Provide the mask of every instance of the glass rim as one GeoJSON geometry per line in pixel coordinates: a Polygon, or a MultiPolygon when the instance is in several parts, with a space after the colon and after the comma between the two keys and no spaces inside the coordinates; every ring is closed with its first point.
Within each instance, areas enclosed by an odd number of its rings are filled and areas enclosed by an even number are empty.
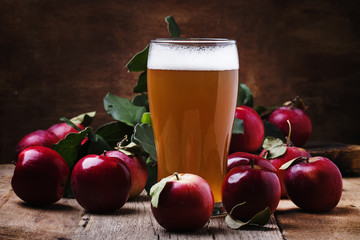
{"type": "Polygon", "coordinates": [[[171,43],[178,44],[236,44],[236,41],[231,39],[221,38],[157,38],[159,39],[154,39],[149,42],[153,43],[157,43],[162,44],[160,43],[167,44],[173,44],[171,43]]]}

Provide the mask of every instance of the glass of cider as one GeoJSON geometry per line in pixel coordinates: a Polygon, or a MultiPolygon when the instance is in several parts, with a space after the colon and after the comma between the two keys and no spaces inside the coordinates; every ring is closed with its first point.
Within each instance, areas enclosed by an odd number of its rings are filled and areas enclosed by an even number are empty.
{"type": "Polygon", "coordinates": [[[227,159],[236,106],[238,87],[238,76],[239,62],[236,41],[227,39],[157,39],[151,41],[149,50],[147,72],[147,83],[150,109],[158,160],[158,181],[176,172],[181,173],[192,173],[200,176],[208,182],[213,192],[216,207],[221,206],[221,186],[226,173],[227,159]]]}

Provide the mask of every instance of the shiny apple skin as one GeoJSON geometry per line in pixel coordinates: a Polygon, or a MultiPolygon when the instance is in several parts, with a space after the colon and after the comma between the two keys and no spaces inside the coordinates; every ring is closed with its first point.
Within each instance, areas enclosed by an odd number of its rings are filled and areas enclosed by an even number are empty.
{"type": "Polygon", "coordinates": [[[23,150],[28,147],[33,146],[42,146],[46,147],[51,148],[53,144],[56,144],[59,140],[57,136],[51,132],[50,132],[46,130],[39,130],[32,132],[22,138],[19,142],[16,147],[16,153],[18,154],[23,150]]]}
{"type": "Polygon", "coordinates": [[[343,187],[341,174],[337,166],[330,160],[324,157],[313,157],[309,159],[309,163],[303,162],[294,165],[287,169],[284,175],[284,182],[289,198],[299,207],[305,210],[316,212],[326,212],[336,207],[341,198],[343,187]]]}
{"type": "Polygon", "coordinates": [[[131,176],[132,184],[130,191],[129,199],[132,199],[138,196],[144,189],[147,181],[148,175],[147,167],[145,162],[142,158],[141,156],[137,155],[133,156],[129,156],[119,151],[109,151],[105,153],[106,156],[119,158],[121,160],[126,164],[130,171],[131,176]]]}
{"type": "Polygon", "coordinates": [[[157,222],[163,227],[169,231],[193,231],[201,228],[210,220],[214,206],[214,201],[213,194],[209,185],[205,180],[198,176],[193,174],[179,174],[181,180],[176,180],[167,182],[159,197],[159,203],[157,208],[155,208],[151,205],[152,212],[157,222]]]}
{"type": "Polygon", "coordinates": [[[71,187],[74,195],[79,204],[86,210],[92,212],[109,212],[114,211],[122,207],[128,199],[131,185],[131,179],[130,172],[125,163],[118,160],[117,158],[91,154],[81,158],[74,168],[71,177],[71,187]]]}
{"type": "MultiPolygon", "coordinates": [[[[60,140],[65,138],[67,134],[74,132],[75,133],[80,132],[74,128],[66,123],[64,122],[62,123],[60,123],[52,125],[48,130],[49,131],[55,134],[58,138],[60,140]]],[[[74,124],[77,126],[82,130],[83,130],[86,128],[80,124],[74,124]]]]}
{"type": "Polygon", "coordinates": [[[277,174],[280,182],[281,188],[281,198],[287,198],[287,195],[284,183],[284,174],[285,170],[281,170],[279,169],[282,165],[291,160],[298,157],[311,157],[311,156],[305,149],[298,147],[294,147],[286,146],[287,149],[285,154],[279,157],[274,159],[270,159],[270,161],[277,170],[277,174]]]}
{"type": "Polygon", "coordinates": [[[263,210],[268,206],[272,214],[276,209],[280,200],[281,189],[279,180],[275,172],[266,169],[255,165],[254,169],[245,165],[243,166],[239,166],[232,168],[225,178],[222,185],[222,202],[227,212],[230,213],[233,208],[238,204],[245,202],[244,204],[235,208],[231,215],[232,218],[240,220],[244,222],[248,221],[259,212],[263,210]]]}
{"type": "Polygon", "coordinates": [[[25,149],[19,154],[18,159],[11,182],[12,188],[17,196],[28,204],[39,206],[48,205],[56,202],[63,196],[66,182],[70,172],[68,167],[65,161],[60,154],[49,148],[41,146],[33,146],[25,149]]]}
{"type": "Polygon", "coordinates": [[[237,152],[254,152],[260,148],[263,142],[264,138],[264,125],[260,117],[255,110],[247,106],[238,106],[236,108],[235,117],[243,120],[244,128],[244,134],[232,134],[230,146],[230,153],[237,152]]]}
{"type": "Polygon", "coordinates": [[[254,164],[266,168],[271,171],[275,172],[277,171],[273,164],[268,160],[260,156],[253,154],[245,152],[236,152],[229,155],[227,161],[227,172],[228,172],[233,168],[237,166],[246,165],[251,165],[251,160],[254,160],[254,164]]]}
{"type": "Polygon", "coordinates": [[[293,108],[285,106],[276,109],[269,115],[268,121],[273,124],[277,127],[283,132],[284,136],[287,136],[289,132],[289,127],[287,121],[289,119],[291,126],[291,140],[294,145],[300,147],[304,145],[310,137],[312,130],[312,125],[311,120],[304,110],[297,108],[293,108]]]}

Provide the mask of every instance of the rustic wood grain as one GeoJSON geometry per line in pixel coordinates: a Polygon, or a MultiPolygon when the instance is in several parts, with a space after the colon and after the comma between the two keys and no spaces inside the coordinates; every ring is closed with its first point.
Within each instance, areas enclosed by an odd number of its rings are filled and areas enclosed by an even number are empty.
{"type": "Polygon", "coordinates": [[[171,233],[167,231],[157,224],[153,216],[151,215],[154,230],[159,239],[177,239],[181,240],[190,239],[206,239],[210,240],[215,239],[223,240],[242,239],[282,239],[282,236],[275,219],[273,215],[269,223],[262,227],[253,226],[247,227],[241,230],[234,230],[227,227],[225,222],[224,217],[214,218],[210,219],[209,224],[205,227],[191,234],[185,233],[171,233]]]}
{"type": "Polygon", "coordinates": [[[149,198],[143,195],[136,199],[137,200],[127,202],[121,209],[112,214],[94,214],[86,213],[82,218],[82,222],[85,224],[80,224],[76,230],[75,233],[74,239],[148,239],[152,239],[156,238],[151,219],[151,213],[149,210],[149,198]]]}
{"type": "Polygon", "coordinates": [[[344,178],[344,191],[339,205],[329,213],[313,213],[305,212],[296,207],[290,200],[281,200],[275,215],[272,216],[270,222],[263,227],[251,226],[241,230],[232,230],[225,225],[224,218],[212,218],[207,226],[197,231],[190,233],[178,233],[168,232],[158,225],[151,212],[149,198],[144,192],[137,200],[127,202],[122,208],[112,214],[94,214],[86,212],[80,207],[74,199],[62,199],[52,206],[45,208],[37,208],[29,207],[18,198],[11,189],[10,180],[13,173],[14,165],[0,165],[0,239],[125,239],[220,239],[224,240],[239,239],[342,239],[357,239],[360,234],[360,178],[344,178]]]}
{"type": "Polygon", "coordinates": [[[258,227],[252,226],[241,230],[233,230],[227,227],[224,220],[224,217],[212,218],[208,224],[199,230],[189,233],[180,233],[168,232],[157,223],[151,212],[149,198],[144,194],[133,201],[128,202],[119,210],[112,214],[94,214],[86,213],[82,218],[82,220],[75,232],[74,239],[144,239],[174,239],[183,240],[187,239],[210,240],[217,239],[221,240],[242,239],[282,239],[281,233],[273,216],[268,224],[263,227],[258,227]]]}
{"type": "Polygon", "coordinates": [[[276,212],[276,217],[281,227],[283,233],[286,238],[295,240],[305,239],[330,240],[337,239],[358,240],[360,235],[360,178],[345,178],[343,181],[343,193],[338,206],[331,211],[326,213],[312,213],[303,211],[298,208],[289,200],[282,200],[276,212]]]}
{"type": "Polygon", "coordinates": [[[74,199],[62,199],[52,206],[45,208],[34,208],[24,204],[12,191],[9,199],[0,209],[0,238],[5,239],[71,239],[78,223],[81,215],[83,211],[74,199]]]}

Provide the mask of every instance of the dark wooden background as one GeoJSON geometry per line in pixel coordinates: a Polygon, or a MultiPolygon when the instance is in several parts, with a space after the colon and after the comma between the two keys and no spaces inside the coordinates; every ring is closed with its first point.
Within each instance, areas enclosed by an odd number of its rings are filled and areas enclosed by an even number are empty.
{"type": "Polygon", "coordinates": [[[341,1],[321,0],[317,1],[253,0],[150,1],[144,0],[128,1],[25,0],[0,0],[0,162],[9,162],[15,159],[14,148],[19,139],[29,132],[39,129],[46,129],[64,115],[69,118],[84,112],[96,110],[98,114],[93,124],[94,128],[112,120],[104,110],[102,100],[108,91],[123,97],[132,98],[137,74],[128,73],[124,66],[137,51],[142,50],[151,39],[168,36],[164,16],[174,15],[183,32],[183,37],[223,37],[237,40],[240,59],[240,80],[249,86],[255,97],[255,104],[270,106],[289,100],[297,95],[301,96],[310,107],[308,112],[313,122],[312,140],[319,140],[350,143],[360,143],[359,111],[360,49],[360,1],[355,0],[341,1]]]}

